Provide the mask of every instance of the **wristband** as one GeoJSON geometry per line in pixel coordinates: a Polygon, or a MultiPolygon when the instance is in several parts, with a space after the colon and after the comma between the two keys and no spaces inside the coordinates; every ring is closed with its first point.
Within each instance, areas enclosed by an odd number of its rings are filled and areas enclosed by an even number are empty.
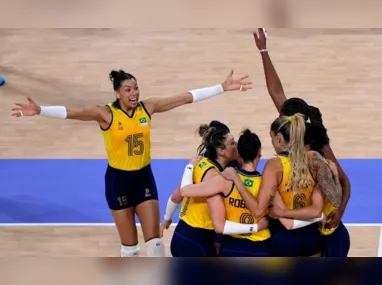
{"type": "Polygon", "coordinates": [[[66,107],[62,106],[51,106],[47,107],[45,106],[41,106],[40,109],[40,113],[39,115],[47,117],[56,118],[66,119],[67,117],[67,111],[66,107]]]}
{"type": "Polygon", "coordinates": [[[304,227],[305,227],[312,224],[320,221],[323,220],[324,216],[323,212],[321,216],[321,217],[313,219],[303,220],[298,220],[294,219],[293,222],[293,228],[291,229],[298,229],[304,227]]]}
{"type": "Polygon", "coordinates": [[[223,234],[227,235],[234,234],[242,234],[253,233],[258,231],[258,227],[257,224],[242,224],[226,220],[224,228],[223,234]]]}
{"type": "Polygon", "coordinates": [[[181,184],[180,190],[182,190],[182,188],[188,185],[194,184],[193,183],[193,166],[192,164],[188,164],[185,168],[182,179],[181,184]]]}
{"type": "Polygon", "coordinates": [[[215,86],[199,89],[197,89],[189,91],[192,95],[193,97],[193,103],[199,102],[210,98],[218,95],[224,92],[223,86],[220,84],[215,86]]]}
{"type": "Polygon", "coordinates": [[[172,220],[172,218],[179,205],[171,201],[171,195],[168,200],[164,217],[165,220],[168,221],[172,220]]]}

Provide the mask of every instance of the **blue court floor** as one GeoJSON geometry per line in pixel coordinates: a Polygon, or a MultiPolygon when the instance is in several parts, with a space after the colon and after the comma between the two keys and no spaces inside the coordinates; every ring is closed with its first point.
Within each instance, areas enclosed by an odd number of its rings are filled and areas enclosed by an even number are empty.
{"type": "MultiPolygon", "coordinates": [[[[107,161],[102,159],[63,159],[11,160],[5,159],[0,161],[1,176],[0,185],[0,223],[113,223],[104,197],[104,177],[107,161]]],[[[382,173],[382,159],[343,159],[339,161],[352,182],[352,196],[344,217],[344,223],[382,223],[382,212],[381,208],[382,188],[378,178],[382,173]]],[[[153,161],[152,165],[158,188],[160,200],[161,217],[163,215],[168,197],[177,186],[180,181],[183,170],[189,160],[175,159],[159,159],[153,161]]],[[[260,163],[260,170],[262,170],[265,160],[260,163]]],[[[178,222],[177,217],[173,222],[178,222]]]]}

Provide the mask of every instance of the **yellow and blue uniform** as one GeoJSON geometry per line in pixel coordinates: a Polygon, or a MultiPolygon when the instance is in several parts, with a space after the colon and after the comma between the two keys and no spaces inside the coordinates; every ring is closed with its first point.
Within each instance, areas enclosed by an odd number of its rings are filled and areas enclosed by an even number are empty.
{"type": "Polygon", "coordinates": [[[139,102],[130,116],[122,110],[118,100],[107,105],[111,111],[112,119],[109,125],[106,129],[102,129],[108,160],[108,165],[105,177],[105,194],[110,209],[114,210],[118,210],[136,206],[145,201],[154,199],[158,199],[157,188],[151,167],[151,142],[150,138],[151,118],[143,103],[139,102]]]}
{"type": "MultiPolygon", "coordinates": [[[[321,251],[323,239],[317,228],[319,224],[315,223],[303,228],[292,230],[286,230],[279,220],[274,220],[272,219],[269,224],[269,228],[271,232],[272,240],[272,255],[280,257],[312,256],[321,251]]],[[[287,152],[281,152],[278,156],[283,167],[283,173],[282,180],[278,188],[278,190],[285,206],[289,209],[294,209],[306,207],[312,205],[312,193],[316,182],[310,173],[308,173],[308,177],[311,182],[311,186],[304,189],[292,190],[287,188],[291,170],[291,163],[287,152]]]]}
{"type": "MultiPolygon", "coordinates": [[[[223,238],[219,256],[224,257],[265,257],[270,256],[270,233],[269,228],[255,233],[241,234],[225,235],[223,238]]],[[[224,200],[226,211],[226,217],[228,221],[245,224],[256,224],[260,220],[255,218],[247,207],[237,187],[233,184],[232,188],[229,194],[224,196],[224,200]]],[[[262,178],[260,173],[256,171],[249,172],[243,169],[238,169],[238,175],[249,192],[255,197],[257,197],[262,178]]]]}
{"type": "MultiPolygon", "coordinates": [[[[327,229],[320,227],[319,229],[320,233],[324,236],[325,246],[324,245],[323,255],[326,257],[347,257],[350,247],[350,236],[347,229],[341,221],[338,227],[331,229],[327,229]]],[[[327,216],[333,212],[338,209],[332,205],[329,200],[325,197],[323,212],[327,216]]],[[[332,220],[327,218],[326,222],[330,222],[332,220]]],[[[324,158],[325,162],[328,163],[326,159],[324,158]]]]}
{"type": "MultiPolygon", "coordinates": [[[[175,230],[171,243],[171,252],[173,257],[197,257],[216,256],[216,250],[214,245],[215,233],[206,198],[196,197],[184,197],[179,216],[180,220],[175,230]]],[[[219,173],[223,170],[218,162],[204,156],[194,168],[193,173],[193,183],[196,184],[201,183],[210,169],[216,169],[219,173]]]]}

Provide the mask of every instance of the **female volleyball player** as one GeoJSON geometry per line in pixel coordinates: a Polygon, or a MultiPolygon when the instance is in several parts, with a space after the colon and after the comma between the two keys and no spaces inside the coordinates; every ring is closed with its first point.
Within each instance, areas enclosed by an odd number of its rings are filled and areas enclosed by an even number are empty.
{"type": "MultiPolygon", "coordinates": [[[[318,108],[309,105],[303,100],[299,98],[293,98],[287,99],[281,82],[271,60],[268,52],[266,43],[267,37],[263,29],[258,29],[258,33],[254,32],[254,38],[257,46],[260,51],[262,59],[268,91],[278,111],[282,115],[290,116],[298,113],[302,113],[313,123],[322,124],[322,116],[318,108]]],[[[326,228],[333,228],[339,226],[343,215],[350,197],[351,185],[347,176],[341,167],[332,150],[329,143],[329,139],[327,137],[327,142],[320,151],[324,154],[326,158],[332,161],[336,164],[338,170],[340,182],[342,186],[343,193],[342,198],[342,202],[339,208],[328,217],[331,221],[326,224],[326,228]]]]}
{"type": "Polygon", "coordinates": [[[76,109],[63,106],[39,106],[28,96],[28,104],[18,103],[12,115],[18,117],[39,115],[48,117],[86,121],[95,121],[99,124],[103,134],[109,161],[105,177],[105,189],[106,199],[116,225],[121,240],[121,257],[128,257],[139,256],[140,248],[138,242],[137,230],[134,217],[136,212],[140,221],[146,245],[148,256],[165,256],[165,251],[163,243],[159,237],[160,233],[159,226],[159,210],[157,189],[151,168],[151,142],[150,138],[151,116],[155,113],[162,113],[183,105],[198,102],[215,96],[227,91],[239,90],[244,91],[251,89],[251,82],[246,82],[247,75],[239,79],[234,79],[232,70],[223,83],[212,87],[194,90],[175,96],[163,98],[154,98],[140,101],[140,94],[136,77],[121,70],[110,72],[110,78],[114,89],[115,101],[105,106],[97,106],[81,109],[76,109]]]}
{"type": "MultiPolygon", "coordinates": [[[[350,247],[350,239],[349,232],[341,221],[338,227],[330,228],[324,227],[319,230],[324,237],[325,244],[324,242],[323,256],[328,257],[347,257],[350,247]]],[[[307,123],[306,137],[307,139],[306,143],[310,150],[317,151],[321,150],[327,142],[326,129],[321,125],[316,125],[307,123]]],[[[324,208],[324,214],[328,217],[327,222],[330,223],[330,218],[332,213],[337,210],[339,205],[335,205],[330,197],[325,197],[324,208]]],[[[331,161],[324,158],[324,159],[332,171],[335,182],[339,188],[338,193],[342,194],[337,166],[331,161]]]]}
{"type": "MultiPolygon", "coordinates": [[[[181,182],[175,190],[171,196],[169,197],[166,209],[166,213],[160,227],[161,238],[162,237],[165,229],[168,230],[172,223],[172,219],[173,215],[179,206],[183,199],[180,193],[181,182]]],[[[230,132],[229,128],[224,124],[216,120],[212,120],[209,125],[201,125],[204,127],[199,127],[198,132],[200,137],[203,138],[208,128],[216,127],[217,128],[227,128],[229,133],[230,132]]],[[[236,159],[229,162],[227,166],[236,167],[237,163],[236,159]]],[[[196,159],[201,159],[201,157],[207,157],[207,154],[204,150],[196,159]]],[[[190,160],[194,162],[194,158],[190,160]]]]}
{"type": "MultiPolygon", "coordinates": [[[[310,224],[315,220],[307,221],[305,219],[319,218],[322,214],[324,203],[324,198],[326,198],[327,202],[333,201],[338,206],[341,200],[342,189],[338,179],[338,173],[334,164],[328,164],[330,170],[334,169],[332,172],[333,181],[335,188],[326,187],[326,189],[331,191],[321,191],[317,183],[312,193],[312,205],[303,208],[291,209],[286,208],[280,196],[277,192],[269,211],[273,218],[280,218],[280,222],[288,229],[292,229],[296,228],[293,218],[303,219],[306,221],[296,221],[302,227],[310,224]],[[329,198],[325,197],[329,194],[329,198]]],[[[305,124],[306,128],[305,135],[305,147],[309,150],[317,151],[318,148],[318,144],[322,143],[322,138],[324,138],[326,134],[326,129],[321,125],[316,125],[306,122],[305,124]]],[[[325,221],[328,214],[324,211],[324,219],[325,221]]],[[[321,177],[319,180],[322,181],[321,177]]],[[[324,158],[322,159],[326,162],[324,158]]],[[[322,231],[321,225],[320,228],[322,231]]]]}
{"type": "MultiPolygon", "coordinates": [[[[227,200],[228,204],[232,203],[235,207],[235,198],[231,197],[238,193],[234,189],[231,193],[232,184],[226,181],[220,176],[214,178],[199,184],[192,184],[192,180],[190,180],[192,173],[192,166],[188,166],[188,168],[186,167],[183,180],[189,183],[182,182],[183,185],[189,185],[181,188],[182,195],[196,197],[213,195],[217,193],[221,193],[226,196],[227,192],[230,194],[227,200]],[[187,172],[188,174],[188,181],[187,178],[187,172]]],[[[251,183],[250,179],[244,180],[235,173],[232,168],[222,172],[222,175],[235,183],[235,188],[240,194],[241,200],[245,202],[236,202],[237,204],[249,209],[249,210],[254,217],[258,219],[262,217],[267,209],[269,201],[269,196],[274,196],[274,193],[267,193],[270,195],[262,195],[257,200],[253,192],[246,190],[251,183]]],[[[312,199],[319,202],[313,202],[311,206],[307,205],[306,209],[300,209],[290,217],[294,218],[307,219],[317,216],[321,217],[310,221],[302,220],[293,220],[292,228],[294,229],[304,227],[315,222],[319,221],[322,217],[323,199],[318,187],[316,185],[312,199]]],[[[300,122],[299,126],[300,130],[294,131],[293,133],[297,132],[301,139],[300,141],[291,136],[294,139],[290,149],[296,148],[305,154],[304,145],[304,119],[300,115],[300,122]]],[[[235,255],[244,254],[240,251],[244,248],[238,246],[239,241],[235,243],[230,243],[227,250],[223,249],[227,247],[222,243],[221,255],[231,254],[235,255]],[[236,253],[234,247],[238,245],[236,253]]],[[[299,241],[295,239],[296,245],[295,243],[294,252],[289,251],[289,255],[285,256],[296,256],[305,255],[309,256],[309,253],[306,253],[304,246],[308,247],[311,241],[305,241],[305,244],[299,244],[299,241]]],[[[247,251],[248,249],[247,255],[254,254],[265,254],[264,247],[260,249],[264,244],[259,243],[255,245],[258,247],[258,251],[254,250],[255,246],[253,243],[251,248],[255,251],[250,252],[248,244],[247,251]]],[[[269,167],[265,177],[268,181],[263,182],[266,184],[270,181],[271,175],[275,176],[275,174],[282,178],[284,168],[281,168],[281,173],[269,173],[269,167]]],[[[219,211],[215,208],[210,207],[210,211],[213,221],[219,211]]],[[[252,228],[252,231],[256,231],[256,226],[250,225],[239,225],[242,231],[249,227],[252,228]]],[[[328,173],[328,169],[319,171],[321,176],[320,180],[322,181],[328,173]]],[[[301,236],[308,237],[304,229],[299,231],[293,233],[301,236]]],[[[222,224],[224,225],[225,217],[225,213],[223,209],[223,218],[220,218],[220,224],[218,227],[222,224]]],[[[268,191],[262,183],[261,190],[259,191],[268,191]]],[[[320,238],[317,228],[315,228],[316,237],[320,238]]],[[[225,228],[230,226],[230,222],[225,222],[225,228]]],[[[286,127],[283,132],[287,132],[289,139],[289,131],[286,127]]],[[[289,176],[284,175],[287,180],[283,182],[288,182],[289,176]]],[[[320,242],[317,247],[317,252],[319,252],[320,246],[320,242]]],[[[286,255],[279,252],[274,255],[286,255]]],[[[289,212],[284,212],[287,217],[289,212]]],[[[239,154],[241,149],[239,142],[239,154]]],[[[328,185],[328,189],[333,185],[328,185]]],[[[293,239],[292,235],[288,238],[293,239]]],[[[279,183],[275,183],[275,185],[279,185],[279,183]]],[[[215,221],[214,225],[217,229],[215,221]]],[[[299,205],[301,208],[301,201],[299,205]]],[[[298,127],[294,127],[295,130],[298,127]]],[[[276,149],[277,152],[280,149],[276,149]]],[[[315,172],[319,172],[316,169],[315,172]]],[[[227,209],[227,215],[229,212],[227,209]]]]}
{"type": "MultiPolygon", "coordinates": [[[[252,208],[255,213],[255,217],[260,217],[268,207],[270,202],[278,191],[284,203],[288,209],[301,208],[311,205],[312,201],[312,191],[316,183],[311,174],[308,162],[308,155],[305,150],[304,140],[305,128],[305,120],[301,114],[297,114],[292,117],[281,116],[272,123],[270,130],[270,134],[273,146],[278,156],[267,161],[264,168],[262,181],[257,200],[253,199],[252,203],[247,203],[248,208],[252,208]]],[[[283,227],[280,221],[271,219],[269,227],[271,234],[271,241],[272,243],[271,252],[273,256],[287,256],[291,257],[300,256],[313,256],[321,251],[322,238],[317,228],[317,224],[289,231],[283,227]]],[[[309,155],[310,160],[317,159],[312,151],[309,155]]]]}
{"type": "MultiPolygon", "coordinates": [[[[210,210],[218,205],[224,208],[224,204],[220,195],[214,195],[207,197],[185,197],[184,200],[178,190],[169,199],[166,210],[165,220],[170,221],[178,205],[183,200],[182,208],[180,214],[180,220],[175,230],[171,243],[171,252],[174,257],[188,257],[217,256],[215,245],[215,219],[211,219],[210,210]]],[[[217,176],[230,161],[237,158],[237,152],[236,143],[229,131],[228,127],[220,123],[209,128],[205,134],[201,145],[198,150],[200,154],[205,150],[206,154],[191,171],[192,173],[190,179],[196,184],[212,179],[217,176]]],[[[248,226],[245,232],[249,233],[248,226]]],[[[184,177],[181,184],[184,185],[184,177]]],[[[225,234],[225,230],[221,231],[225,234]]]]}
{"type": "MultiPolygon", "coordinates": [[[[255,42],[261,54],[264,68],[265,75],[268,91],[279,113],[290,116],[298,112],[304,114],[313,124],[323,124],[322,116],[318,108],[309,105],[303,100],[299,98],[293,98],[287,99],[281,82],[274,67],[267,50],[266,41],[266,34],[264,33],[264,29],[258,29],[258,33],[254,33],[255,42]]],[[[340,228],[340,230],[330,237],[330,243],[328,238],[325,246],[329,246],[331,241],[334,244],[341,244],[347,242],[347,230],[342,230],[345,228],[341,220],[350,197],[351,191],[350,181],[337,160],[329,144],[329,139],[326,134],[326,142],[319,152],[329,160],[334,162],[338,170],[340,182],[342,187],[342,201],[340,206],[329,214],[325,228],[328,229],[340,228]]],[[[335,251],[335,245],[326,251],[329,256],[337,257],[343,253],[335,251]]]]}
{"type": "Polygon", "coordinates": [[[241,196],[242,187],[246,187],[252,196],[256,198],[261,182],[261,174],[256,170],[261,157],[261,143],[257,135],[246,129],[241,135],[238,141],[239,162],[240,168],[237,175],[240,185],[236,185],[231,181],[227,180],[220,175],[201,183],[193,184],[193,165],[188,165],[185,170],[182,181],[181,195],[184,197],[210,197],[218,194],[224,196],[210,205],[210,212],[215,232],[224,235],[221,240],[221,245],[219,256],[224,257],[230,257],[234,256],[241,257],[270,256],[269,251],[270,232],[267,228],[268,224],[266,218],[255,219],[247,207],[245,202],[241,196]]]}
{"type": "MultiPolygon", "coordinates": [[[[308,206],[312,205],[312,191],[318,179],[322,180],[323,173],[319,171],[326,171],[327,179],[332,178],[330,170],[327,166],[322,165],[323,161],[317,152],[309,152],[310,157],[309,159],[305,147],[304,139],[305,131],[305,120],[302,114],[297,114],[291,117],[282,116],[278,118],[272,123],[270,132],[273,145],[279,156],[268,161],[263,174],[264,177],[262,186],[266,189],[276,185],[283,202],[288,209],[304,208],[308,206]],[[321,161],[321,170],[317,169],[316,160],[321,161]],[[272,176],[266,176],[267,169],[272,172],[272,176]]],[[[293,231],[289,231],[277,220],[270,221],[270,228],[272,236],[272,245],[273,254],[279,256],[311,256],[319,254],[321,250],[323,239],[316,227],[320,226],[316,223],[310,225],[293,231]]],[[[322,188],[323,192],[328,191],[329,187],[324,183],[322,188]]],[[[332,191],[336,190],[333,180],[331,183],[333,187],[332,191]]],[[[322,213],[322,203],[318,213],[322,213]]],[[[339,204],[339,200],[333,202],[339,204]]]]}

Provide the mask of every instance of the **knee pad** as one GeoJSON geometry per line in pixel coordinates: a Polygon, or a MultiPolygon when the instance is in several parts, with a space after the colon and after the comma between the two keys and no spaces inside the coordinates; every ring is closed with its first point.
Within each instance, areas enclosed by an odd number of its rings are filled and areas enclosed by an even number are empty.
{"type": "Polygon", "coordinates": [[[138,244],[133,246],[128,246],[122,245],[121,248],[121,257],[138,257],[140,252],[140,248],[138,244]]]}
{"type": "Polygon", "coordinates": [[[158,238],[154,238],[146,242],[146,248],[147,256],[150,257],[165,257],[165,248],[162,240],[158,238]]]}

